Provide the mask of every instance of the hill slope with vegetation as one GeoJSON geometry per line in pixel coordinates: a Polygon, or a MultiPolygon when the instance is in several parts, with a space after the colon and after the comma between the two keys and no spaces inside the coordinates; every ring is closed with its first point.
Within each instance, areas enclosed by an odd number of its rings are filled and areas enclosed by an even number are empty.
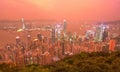
{"type": "Polygon", "coordinates": [[[17,67],[13,65],[4,64],[4,63],[0,65],[0,72],[120,72],[120,52],[104,53],[106,52],[95,52],[91,53],[81,53],[77,55],[71,56],[64,59],[55,63],[48,65],[38,65],[32,64],[34,65],[29,65],[22,67],[17,67]]]}

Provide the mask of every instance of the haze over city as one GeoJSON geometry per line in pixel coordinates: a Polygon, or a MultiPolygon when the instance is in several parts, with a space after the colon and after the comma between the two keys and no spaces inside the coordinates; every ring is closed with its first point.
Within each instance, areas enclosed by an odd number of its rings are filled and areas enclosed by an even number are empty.
{"type": "Polygon", "coordinates": [[[65,19],[75,21],[79,21],[81,20],[86,21],[90,20],[95,21],[109,21],[120,20],[120,0],[0,0],[0,20],[18,20],[22,18],[22,17],[26,19],[27,20],[45,19],[56,20],[61,20],[65,19]]]}
{"type": "Polygon", "coordinates": [[[0,72],[120,72],[120,0],[0,0],[0,72]]]}

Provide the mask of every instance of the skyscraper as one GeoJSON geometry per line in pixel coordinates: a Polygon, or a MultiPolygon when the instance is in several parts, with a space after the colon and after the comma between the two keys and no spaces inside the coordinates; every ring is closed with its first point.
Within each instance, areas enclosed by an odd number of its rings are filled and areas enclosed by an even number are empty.
{"type": "Polygon", "coordinates": [[[96,27],[95,37],[95,41],[100,42],[102,41],[104,28],[103,24],[99,25],[101,26],[96,27]]]}
{"type": "Polygon", "coordinates": [[[24,31],[25,27],[24,18],[22,18],[22,28],[24,31]]]}
{"type": "Polygon", "coordinates": [[[52,33],[51,35],[52,37],[52,45],[55,41],[55,28],[53,26],[51,34],[52,33]]]}
{"type": "Polygon", "coordinates": [[[67,23],[65,19],[63,23],[64,29],[63,27],[64,35],[66,38],[66,35],[67,23]]]}

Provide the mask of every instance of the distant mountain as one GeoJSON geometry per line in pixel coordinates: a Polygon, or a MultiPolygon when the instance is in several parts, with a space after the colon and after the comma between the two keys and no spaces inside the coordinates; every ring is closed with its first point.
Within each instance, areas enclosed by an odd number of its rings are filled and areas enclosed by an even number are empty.
{"type": "Polygon", "coordinates": [[[96,24],[102,24],[100,23],[109,24],[118,24],[119,23],[120,25],[120,20],[117,20],[113,21],[109,21],[103,22],[99,22],[96,24]]]}
{"type": "MultiPolygon", "coordinates": [[[[25,22],[42,22],[45,21],[43,22],[47,21],[52,22],[50,21],[55,21],[57,20],[47,19],[42,19],[38,20],[25,20],[25,22]]],[[[3,22],[21,22],[21,20],[0,20],[1,24],[3,22]]]]}

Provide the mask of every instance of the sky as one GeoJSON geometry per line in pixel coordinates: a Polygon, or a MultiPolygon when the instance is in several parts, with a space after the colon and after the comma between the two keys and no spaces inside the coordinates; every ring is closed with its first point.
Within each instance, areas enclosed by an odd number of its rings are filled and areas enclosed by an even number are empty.
{"type": "Polygon", "coordinates": [[[61,20],[63,19],[76,21],[83,20],[103,21],[120,20],[120,0],[0,0],[0,20],[18,20],[22,18],[24,18],[28,20],[43,19],[48,19],[61,20]]]}

